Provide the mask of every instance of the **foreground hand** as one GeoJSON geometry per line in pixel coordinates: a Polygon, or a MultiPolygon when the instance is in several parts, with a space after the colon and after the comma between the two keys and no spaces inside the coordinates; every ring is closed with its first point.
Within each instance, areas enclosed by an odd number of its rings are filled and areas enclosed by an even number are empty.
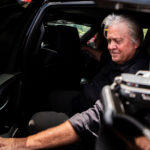
{"type": "Polygon", "coordinates": [[[150,140],[145,137],[146,136],[140,136],[142,137],[137,137],[135,140],[136,145],[142,150],[150,150],[150,140]]]}
{"type": "Polygon", "coordinates": [[[16,149],[21,150],[19,149],[24,150],[26,149],[22,147],[25,143],[25,138],[19,138],[21,139],[13,138],[1,138],[0,136],[0,150],[18,150],[16,149]]]}
{"type": "Polygon", "coordinates": [[[12,138],[1,138],[0,136],[0,150],[15,150],[16,146],[15,148],[15,140],[12,138]]]}

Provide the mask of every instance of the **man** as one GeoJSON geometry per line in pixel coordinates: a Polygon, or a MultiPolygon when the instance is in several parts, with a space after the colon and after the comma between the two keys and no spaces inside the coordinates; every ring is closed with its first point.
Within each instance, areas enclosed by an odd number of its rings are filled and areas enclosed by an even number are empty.
{"type": "MultiPolygon", "coordinates": [[[[98,94],[102,87],[107,84],[112,83],[114,77],[119,74],[123,72],[127,72],[134,73],[139,70],[148,68],[148,62],[147,58],[144,54],[139,48],[142,42],[142,31],[137,24],[129,18],[122,15],[116,15],[112,14],[105,18],[103,22],[104,26],[105,36],[108,42],[108,48],[112,59],[108,64],[104,72],[100,72],[94,79],[91,85],[95,89],[98,94]]],[[[97,132],[101,126],[100,119],[101,121],[102,107],[101,103],[98,99],[94,106],[86,111],[77,114],[72,117],[63,123],[55,127],[47,129],[43,131],[33,135],[23,138],[0,138],[0,150],[7,149],[7,150],[26,149],[24,150],[47,148],[54,148],[60,146],[67,145],[78,141],[83,138],[85,138],[89,135],[96,137],[98,136],[97,132]]],[[[48,117],[42,117],[49,125],[48,117]]],[[[36,127],[36,121],[33,116],[33,121],[36,127]]],[[[49,116],[51,112],[44,112],[49,116]]],[[[37,116],[42,113],[42,112],[34,116],[37,116]]]]}
{"type": "Polygon", "coordinates": [[[101,55],[101,59],[107,59],[107,63],[105,63],[103,67],[100,70],[98,74],[94,77],[90,83],[84,85],[83,90],[80,97],[74,101],[74,103],[73,108],[74,112],[81,112],[93,106],[95,103],[97,99],[101,99],[100,94],[103,87],[112,83],[115,77],[121,74],[122,73],[135,73],[139,70],[149,69],[148,68],[148,60],[145,54],[142,50],[143,32],[142,30],[137,23],[130,18],[126,17],[121,18],[123,17],[112,15],[103,20],[104,27],[104,31],[108,44],[108,49],[111,56],[111,59],[106,58],[106,53],[102,53],[101,55]]]}

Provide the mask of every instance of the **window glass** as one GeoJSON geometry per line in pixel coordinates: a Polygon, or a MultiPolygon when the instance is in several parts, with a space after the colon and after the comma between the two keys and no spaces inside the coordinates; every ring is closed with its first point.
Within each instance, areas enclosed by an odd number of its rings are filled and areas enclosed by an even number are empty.
{"type": "Polygon", "coordinates": [[[92,38],[87,41],[87,45],[94,48],[95,47],[95,43],[94,43],[96,35],[95,34],[92,38]]]}
{"type": "Polygon", "coordinates": [[[68,21],[64,20],[59,20],[55,21],[46,23],[49,25],[63,25],[75,27],[77,28],[80,38],[81,37],[88,31],[89,31],[91,27],[89,26],[78,24],[68,21]]]}
{"type": "Polygon", "coordinates": [[[144,37],[144,39],[148,30],[147,28],[143,28],[144,37]]]}

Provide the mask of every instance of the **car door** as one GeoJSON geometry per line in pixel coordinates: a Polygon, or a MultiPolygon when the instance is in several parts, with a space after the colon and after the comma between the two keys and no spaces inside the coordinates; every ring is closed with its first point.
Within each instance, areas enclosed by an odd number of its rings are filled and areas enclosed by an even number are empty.
{"type": "Polygon", "coordinates": [[[14,125],[17,121],[17,120],[21,115],[21,98],[23,81],[23,77],[22,62],[21,63],[23,53],[22,52],[23,46],[26,39],[26,34],[28,30],[31,23],[31,19],[34,15],[35,13],[36,7],[34,7],[35,9],[26,8],[21,4],[17,2],[19,1],[5,1],[1,0],[0,3],[0,21],[1,19],[0,28],[0,116],[1,120],[0,129],[0,134],[1,134],[10,130],[14,125]]]}

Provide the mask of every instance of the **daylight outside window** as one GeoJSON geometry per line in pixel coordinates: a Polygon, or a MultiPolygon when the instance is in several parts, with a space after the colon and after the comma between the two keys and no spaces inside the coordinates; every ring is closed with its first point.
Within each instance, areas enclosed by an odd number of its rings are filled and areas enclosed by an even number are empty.
{"type": "Polygon", "coordinates": [[[89,30],[90,30],[91,27],[86,25],[78,24],[68,21],[64,20],[57,20],[53,22],[48,22],[48,25],[63,25],[75,27],[77,28],[80,38],[81,37],[89,30]]]}

